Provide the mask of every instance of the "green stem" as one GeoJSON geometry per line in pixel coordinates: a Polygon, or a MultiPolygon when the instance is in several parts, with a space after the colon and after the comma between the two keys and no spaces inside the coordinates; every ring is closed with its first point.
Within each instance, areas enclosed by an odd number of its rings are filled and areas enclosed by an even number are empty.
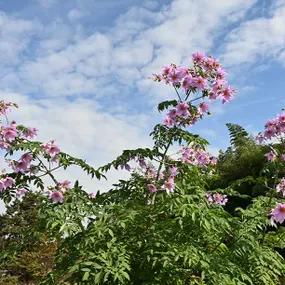
{"type": "Polygon", "coordinates": [[[55,178],[53,174],[51,172],[46,166],[41,159],[37,156],[36,157],[39,161],[46,171],[46,174],[49,175],[56,185],[58,184],[58,182],[55,178]]]}
{"type": "Polygon", "coordinates": [[[180,102],[182,102],[182,100],[176,87],[175,86],[174,84],[173,86],[178,97],[180,102]]]}

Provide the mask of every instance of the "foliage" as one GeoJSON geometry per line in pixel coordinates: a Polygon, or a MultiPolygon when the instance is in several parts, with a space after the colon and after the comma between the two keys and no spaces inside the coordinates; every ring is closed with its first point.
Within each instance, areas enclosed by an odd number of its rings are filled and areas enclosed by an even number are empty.
{"type": "Polygon", "coordinates": [[[35,193],[30,193],[24,197],[23,201],[17,201],[12,205],[7,208],[6,213],[0,216],[0,222],[1,226],[0,231],[0,246],[1,250],[0,257],[0,284],[36,284],[53,268],[53,260],[57,247],[57,243],[55,239],[47,236],[39,227],[38,215],[38,211],[42,203],[42,197],[35,193]]]}
{"type": "MultiPolygon", "coordinates": [[[[197,53],[193,55],[193,65],[189,67],[170,65],[154,76],[155,81],[162,82],[174,88],[177,99],[159,103],[158,111],[168,111],[163,123],[156,125],[151,133],[154,147],[123,151],[121,156],[96,170],[81,160],[63,153],[53,141],[44,144],[29,140],[27,134],[35,134],[33,130],[11,123],[1,128],[2,146],[10,159],[11,172],[3,174],[0,180],[2,198],[10,207],[2,219],[5,226],[1,235],[2,254],[1,267],[5,262],[12,268],[2,274],[2,280],[10,276],[10,284],[24,280],[28,276],[33,282],[45,285],[73,284],[78,285],[114,284],[171,285],[281,285],[285,274],[285,263],[282,254],[284,247],[284,234],[285,206],[282,202],[285,191],[285,180],[280,180],[284,172],[284,139],[278,144],[259,145],[241,126],[228,124],[232,145],[225,153],[221,152],[218,161],[206,151],[207,141],[197,135],[190,133],[187,129],[209,113],[208,99],[221,99],[223,103],[230,100],[235,92],[227,83],[222,66],[213,58],[197,53]],[[72,187],[68,181],[59,182],[53,173],[59,168],[65,168],[74,164],[79,166],[93,177],[102,178],[107,170],[120,168],[130,171],[130,179],[120,180],[109,192],[88,195],[77,181],[72,187]],[[24,197],[22,202],[18,200],[24,189],[33,193],[32,183],[39,189],[36,195],[29,194],[24,197]],[[54,186],[47,186],[42,177],[49,177],[54,186]],[[27,209],[30,197],[39,203],[27,209]],[[15,158],[19,150],[25,152],[19,159],[15,158]],[[47,266],[39,267],[43,260],[48,260],[47,266]],[[30,215],[35,224],[28,224],[30,215]],[[176,151],[169,155],[170,146],[176,151]]],[[[277,135],[283,121],[281,117],[267,125],[265,137],[277,135]]],[[[6,115],[6,109],[13,105],[2,102],[0,112],[6,115]]]]}

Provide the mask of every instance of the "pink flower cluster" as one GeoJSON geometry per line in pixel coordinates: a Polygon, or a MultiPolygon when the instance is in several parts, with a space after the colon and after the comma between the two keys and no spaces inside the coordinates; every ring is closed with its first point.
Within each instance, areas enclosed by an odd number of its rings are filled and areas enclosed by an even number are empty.
{"type": "Polygon", "coordinates": [[[15,180],[12,178],[8,176],[1,178],[0,181],[0,193],[9,188],[13,187],[15,184],[15,180]]]}
{"type": "Polygon", "coordinates": [[[158,191],[158,190],[167,191],[165,192],[170,193],[174,192],[175,186],[175,178],[178,174],[178,170],[176,166],[171,166],[169,169],[160,174],[159,179],[160,180],[156,181],[157,172],[153,169],[149,172],[149,169],[147,172],[146,178],[150,180],[151,183],[147,184],[147,188],[150,193],[154,193],[158,191]]]}
{"type": "Polygon", "coordinates": [[[184,101],[179,103],[172,109],[167,113],[165,118],[163,122],[165,126],[171,127],[176,125],[183,126],[189,126],[194,124],[199,119],[202,114],[208,110],[208,105],[205,103],[201,103],[199,107],[197,112],[193,109],[191,114],[190,111],[189,111],[191,107],[188,103],[184,101]]]}
{"type": "Polygon", "coordinates": [[[18,172],[24,173],[29,171],[31,167],[31,163],[33,159],[33,157],[31,153],[26,153],[21,156],[21,158],[17,161],[11,161],[10,164],[15,173],[20,173],[18,172]]]}
{"type": "Polygon", "coordinates": [[[16,122],[12,121],[9,125],[5,126],[1,126],[0,131],[0,148],[4,149],[8,149],[10,148],[12,143],[18,138],[25,139],[29,138],[30,139],[34,138],[37,134],[37,129],[33,128],[28,128],[20,132],[16,123],[16,122]]]}
{"type": "Polygon", "coordinates": [[[54,140],[51,141],[47,143],[42,145],[42,147],[45,153],[49,155],[53,158],[55,158],[60,152],[60,151],[59,147],[55,144],[54,145],[54,140]]]}
{"type": "Polygon", "coordinates": [[[225,205],[228,201],[227,195],[223,195],[219,193],[211,193],[207,192],[206,195],[206,197],[208,201],[210,204],[221,205],[225,205]]]}
{"type": "Polygon", "coordinates": [[[285,134],[285,113],[282,113],[275,118],[268,120],[265,125],[265,129],[263,133],[259,133],[257,137],[257,139],[259,142],[263,142],[263,141],[272,139],[272,138],[281,136],[285,134]]]}
{"type": "Polygon", "coordinates": [[[20,188],[16,190],[16,196],[17,198],[21,198],[25,196],[27,194],[28,190],[24,188],[20,188]]]}
{"type": "Polygon", "coordinates": [[[65,180],[65,181],[57,183],[57,184],[54,188],[54,189],[48,192],[48,197],[55,203],[63,203],[64,199],[64,194],[67,190],[71,188],[71,182],[67,180],[65,180]]]}
{"type": "Polygon", "coordinates": [[[211,155],[211,154],[204,150],[198,147],[182,147],[181,151],[180,149],[181,155],[181,161],[188,164],[199,166],[215,165],[217,161],[217,159],[211,155]]]}
{"type": "Polygon", "coordinates": [[[280,182],[276,187],[276,191],[279,192],[285,197],[285,177],[283,178],[282,178],[280,182]]]}
{"type": "Polygon", "coordinates": [[[182,87],[186,93],[199,91],[207,93],[210,99],[214,99],[221,98],[223,103],[227,102],[233,97],[234,91],[228,84],[225,78],[226,74],[221,65],[215,58],[211,57],[199,52],[192,54],[193,67],[177,66],[173,64],[165,66],[159,74],[154,74],[154,81],[163,81],[167,84],[173,84],[174,86],[179,88],[182,87]]]}
{"type": "Polygon", "coordinates": [[[278,203],[274,209],[272,209],[270,214],[271,216],[271,224],[274,225],[275,225],[275,222],[279,223],[283,223],[285,220],[285,204],[279,203],[278,203]]]}
{"type": "Polygon", "coordinates": [[[6,143],[10,143],[14,141],[18,135],[18,133],[17,126],[15,122],[13,122],[9,125],[4,127],[3,125],[1,128],[1,137],[3,142],[6,143]]]}

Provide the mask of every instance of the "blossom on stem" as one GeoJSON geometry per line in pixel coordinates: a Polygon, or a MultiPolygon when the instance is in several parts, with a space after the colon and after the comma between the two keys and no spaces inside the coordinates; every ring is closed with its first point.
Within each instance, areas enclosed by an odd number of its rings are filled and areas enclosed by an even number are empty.
{"type": "Polygon", "coordinates": [[[63,193],[60,191],[54,190],[56,191],[50,191],[49,194],[49,198],[55,203],[63,203],[64,199],[63,193]]]}
{"type": "Polygon", "coordinates": [[[189,110],[189,106],[187,102],[182,102],[178,103],[175,109],[176,113],[174,113],[178,116],[181,116],[186,117],[190,115],[189,110]]]}
{"type": "Polygon", "coordinates": [[[37,134],[38,130],[35,128],[27,128],[23,133],[24,137],[27,138],[32,139],[37,136],[37,134]]]}
{"type": "Polygon", "coordinates": [[[24,188],[20,188],[16,190],[16,196],[17,198],[21,198],[25,196],[28,191],[28,190],[24,188]]]}
{"type": "Polygon", "coordinates": [[[175,182],[174,184],[174,179],[173,177],[169,177],[168,180],[167,180],[164,182],[163,187],[166,191],[168,193],[174,192],[175,182]]]}
{"type": "Polygon", "coordinates": [[[194,62],[195,63],[201,64],[203,62],[206,57],[204,53],[200,52],[196,52],[192,54],[192,59],[194,62]]]}
{"type": "Polygon", "coordinates": [[[67,191],[66,190],[70,189],[71,187],[71,182],[67,180],[62,181],[64,182],[60,182],[57,184],[57,188],[63,192],[63,193],[67,191]]]}
{"type": "Polygon", "coordinates": [[[227,195],[223,195],[219,193],[214,193],[214,194],[207,192],[206,195],[206,197],[208,201],[210,204],[221,205],[225,205],[228,201],[227,195]]]}
{"type": "Polygon", "coordinates": [[[207,103],[203,102],[199,104],[198,108],[199,112],[203,114],[204,113],[208,112],[209,110],[209,105],[207,103]]]}
{"type": "Polygon", "coordinates": [[[264,155],[267,159],[268,161],[272,161],[271,162],[276,160],[277,156],[276,152],[272,150],[272,151],[269,152],[264,155]]]}
{"type": "Polygon", "coordinates": [[[0,180],[0,193],[7,189],[8,188],[9,188],[15,185],[15,180],[12,178],[8,176],[5,177],[1,179],[0,180]]]}
{"type": "Polygon", "coordinates": [[[14,141],[18,135],[18,133],[17,126],[15,122],[12,122],[9,126],[6,127],[2,127],[1,132],[2,140],[10,143],[14,141]]]}
{"type": "Polygon", "coordinates": [[[45,144],[42,144],[42,147],[46,154],[51,155],[49,156],[54,157],[60,153],[60,150],[58,146],[54,144],[54,140],[51,141],[45,144]]]}
{"type": "Polygon", "coordinates": [[[271,219],[270,219],[272,224],[274,225],[276,221],[278,223],[283,223],[285,219],[285,204],[280,203],[278,204],[277,204],[275,208],[271,210],[270,216],[271,214],[271,219]]]}

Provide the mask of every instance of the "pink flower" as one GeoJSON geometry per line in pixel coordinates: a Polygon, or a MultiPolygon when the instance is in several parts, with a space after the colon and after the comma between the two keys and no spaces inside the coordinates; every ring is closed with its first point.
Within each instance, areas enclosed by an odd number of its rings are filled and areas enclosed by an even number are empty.
{"type": "Polygon", "coordinates": [[[204,90],[206,87],[206,81],[203,77],[199,76],[194,78],[193,79],[193,86],[199,88],[197,89],[204,90]]]}
{"type": "Polygon", "coordinates": [[[235,91],[234,89],[229,86],[228,86],[221,92],[222,102],[223,103],[227,102],[231,100],[233,95],[235,91]]]}
{"type": "Polygon", "coordinates": [[[178,103],[176,107],[176,113],[178,116],[182,116],[185,117],[189,116],[190,112],[189,114],[189,106],[187,102],[180,102],[182,103],[178,103]]]}
{"type": "Polygon", "coordinates": [[[42,145],[43,150],[52,157],[54,157],[60,153],[60,150],[58,146],[54,144],[54,141],[51,141],[47,143],[42,145]]]}
{"type": "Polygon", "coordinates": [[[264,137],[260,132],[256,137],[255,139],[259,142],[257,143],[264,143],[262,142],[266,139],[264,137]]]}
{"type": "Polygon", "coordinates": [[[208,201],[210,204],[221,205],[225,205],[228,201],[228,199],[226,195],[223,195],[219,193],[214,193],[214,194],[207,192],[206,195],[206,197],[208,201]]]}
{"type": "Polygon", "coordinates": [[[225,205],[227,203],[228,199],[226,195],[223,195],[219,193],[215,193],[213,196],[214,203],[218,205],[225,205]]]}
{"type": "Polygon", "coordinates": [[[32,139],[37,136],[37,134],[38,130],[35,128],[27,128],[24,133],[24,135],[27,139],[28,138],[32,139]]]}
{"type": "Polygon", "coordinates": [[[285,154],[282,154],[281,156],[281,160],[284,161],[285,161],[285,154]]]}
{"type": "Polygon", "coordinates": [[[177,167],[175,166],[173,166],[169,168],[169,172],[171,177],[174,177],[178,175],[178,171],[179,172],[177,167]]]}
{"type": "Polygon", "coordinates": [[[184,91],[188,91],[190,88],[191,87],[195,87],[193,81],[193,77],[190,75],[188,75],[184,77],[182,84],[182,87],[186,90],[184,91]]]}
{"type": "Polygon", "coordinates": [[[177,67],[179,68],[172,68],[167,75],[167,78],[171,83],[176,84],[180,82],[187,74],[188,72],[187,68],[181,67],[177,67]]]}
{"type": "Polygon", "coordinates": [[[209,111],[209,105],[207,103],[203,102],[201,104],[200,102],[198,109],[199,107],[199,110],[201,113],[205,113],[209,111]]]}
{"type": "Polygon", "coordinates": [[[186,163],[202,167],[202,166],[213,165],[216,161],[216,159],[207,152],[200,148],[183,147],[180,152],[182,153],[181,161],[185,163],[186,163]]]}
{"type": "Polygon", "coordinates": [[[13,185],[14,187],[15,182],[16,181],[12,178],[8,176],[3,178],[0,181],[0,192],[2,192],[8,188],[12,187],[13,185]]]}
{"type": "Polygon", "coordinates": [[[156,171],[154,167],[149,167],[146,171],[145,176],[146,174],[146,178],[151,179],[156,177],[156,171]]]}
{"type": "Polygon", "coordinates": [[[2,179],[2,183],[3,182],[5,187],[8,188],[12,187],[13,185],[14,187],[15,182],[16,181],[12,178],[8,176],[6,178],[2,179]]]}
{"type": "Polygon", "coordinates": [[[20,159],[21,160],[26,163],[30,163],[32,161],[33,157],[30,153],[26,153],[22,155],[20,159]]]}
{"type": "Polygon", "coordinates": [[[264,139],[271,139],[274,137],[284,135],[285,131],[285,113],[279,114],[276,118],[268,120],[265,125],[265,130],[263,135],[264,137],[264,139]]]}
{"type": "Polygon", "coordinates": [[[165,76],[167,76],[171,71],[172,73],[173,68],[174,70],[173,66],[170,65],[166,65],[168,66],[163,67],[162,71],[162,75],[165,76]]]}
{"type": "Polygon", "coordinates": [[[157,192],[157,189],[155,185],[153,184],[148,184],[147,187],[150,193],[154,193],[157,192]]]}
{"type": "Polygon", "coordinates": [[[57,187],[58,185],[58,187],[63,193],[67,190],[71,188],[71,182],[67,180],[63,180],[65,181],[58,183],[57,187]]]}
{"type": "Polygon", "coordinates": [[[10,124],[11,125],[7,127],[3,127],[1,133],[4,140],[8,142],[13,142],[16,138],[18,136],[18,132],[16,126],[16,125],[14,122],[10,124]]]}
{"type": "Polygon", "coordinates": [[[63,203],[64,199],[63,193],[60,191],[51,191],[49,194],[49,198],[55,203],[63,203]]]}
{"type": "Polygon", "coordinates": [[[175,119],[174,121],[171,117],[167,116],[166,116],[163,121],[163,124],[167,126],[167,127],[171,127],[175,125],[175,119]]]}
{"type": "Polygon", "coordinates": [[[283,204],[279,203],[273,210],[272,208],[271,215],[271,220],[274,224],[274,222],[280,223],[283,223],[285,219],[285,204],[283,204]]]}
{"type": "Polygon", "coordinates": [[[211,57],[207,57],[204,63],[204,66],[207,71],[216,70],[219,68],[220,68],[220,64],[215,58],[211,57]]]}
{"type": "Polygon", "coordinates": [[[226,74],[226,72],[220,67],[219,67],[216,72],[216,78],[219,79],[224,79],[224,78],[226,74]]]}
{"type": "Polygon", "coordinates": [[[197,52],[192,54],[192,58],[195,63],[201,63],[203,62],[205,58],[205,54],[201,52],[197,52]]]}
{"type": "Polygon", "coordinates": [[[20,188],[16,190],[16,196],[17,198],[21,198],[21,197],[25,196],[25,195],[28,191],[28,190],[24,188],[20,188]]]}
{"type": "Polygon", "coordinates": [[[173,177],[169,177],[169,179],[168,180],[164,182],[163,187],[166,191],[167,193],[174,192],[175,182],[174,184],[174,179],[173,177]]]}
{"type": "Polygon", "coordinates": [[[275,152],[273,151],[271,151],[267,153],[266,152],[265,156],[269,162],[270,160],[271,162],[276,160],[277,156],[275,152]]]}
{"type": "Polygon", "coordinates": [[[19,172],[23,173],[29,171],[30,165],[30,163],[25,161],[20,160],[20,161],[16,162],[18,161],[13,161],[11,165],[14,171],[18,173],[19,172]]]}
{"type": "Polygon", "coordinates": [[[217,79],[213,85],[212,84],[212,89],[211,91],[218,96],[221,92],[223,89],[225,85],[226,84],[224,79],[217,79]]]}

